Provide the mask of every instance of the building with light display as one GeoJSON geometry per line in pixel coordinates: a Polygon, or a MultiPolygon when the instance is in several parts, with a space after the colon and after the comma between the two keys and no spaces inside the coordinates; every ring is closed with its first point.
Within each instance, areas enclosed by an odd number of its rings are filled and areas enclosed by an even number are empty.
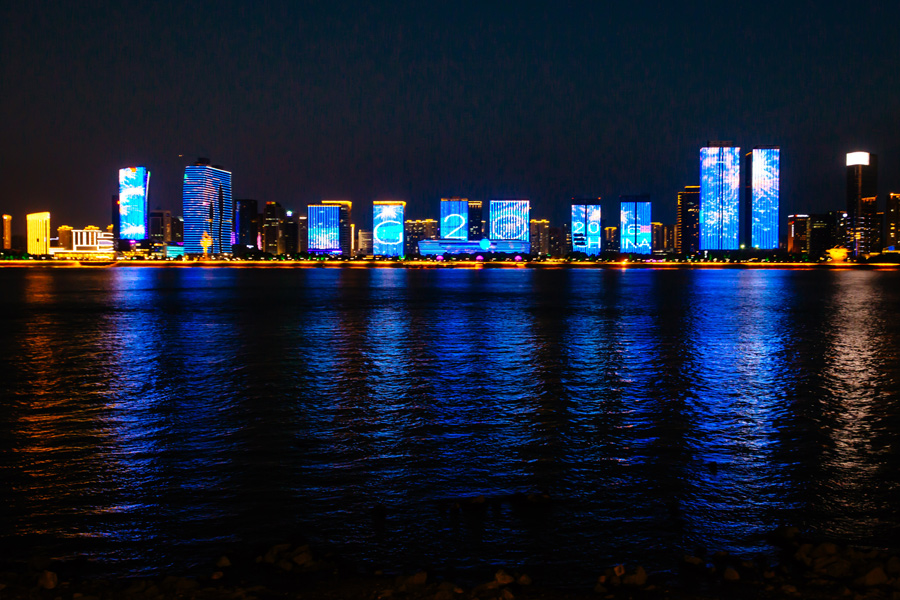
{"type": "Polygon", "coordinates": [[[232,173],[218,166],[211,166],[208,159],[200,158],[195,164],[185,167],[183,186],[184,247],[186,255],[200,256],[209,255],[218,256],[232,254],[232,246],[234,209],[232,197],[232,173]]]}
{"type": "Polygon", "coordinates": [[[346,257],[351,257],[353,248],[353,228],[351,218],[352,202],[345,200],[323,200],[320,205],[329,206],[337,206],[339,210],[338,234],[341,254],[346,257]]]}
{"type": "Polygon", "coordinates": [[[404,256],[404,216],[406,203],[402,201],[374,201],[373,206],[373,228],[372,232],[373,246],[372,252],[374,256],[394,258],[404,256]]]}
{"type": "Polygon", "coordinates": [[[790,254],[805,254],[809,252],[810,216],[805,214],[788,215],[788,238],[787,249],[790,254]]]}
{"type": "Polygon", "coordinates": [[[26,214],[27,248],[27,253],[33,255],[45,255],[50,253],[50,212],[26,214]]]}
{"type": "Polygon", "coordinates": [[[549,236],[550,224],[548,219],[532,219],[530,222],[530,243],[532,253],[542,256],[548,256],[550,252],[550,240],[549,236]]]}
{"type": "Polygon", "coordinates": [[[766,146],[764,147],[755,147],[746,155],[750,173],[747,189],[747,198],[749,235],[747,241],[752,248],[763,250],[776,250],[779,246],[780,173],[780,149],[776,146],[766,146]]]}
{"type": "Polygon", "coordinates": [[[529,226],[530,204],[529,200],[490,200],[490,240],[512,240],[529,242],[530,231],[529,226]]]}
{"type": "Polygon", "coordinates": [[[143,240],[148,239],[147,219],[148,215],[148,198],[150,171],[145,167],[138,166],[119,169],[118,220],[119,225],[118,232],[119,239],[128,240],[143,240]]]}
{"type": "Polygon", "coordinates": [[[262,250],[273,255],[281,255],[286,253],[286,247],[284,226],[286,218],[286,212],[280,203],[273,201],[268,201],[265,205],[262,217],[262,250]]]}
{"type": "Polygon", "coordinates": [[[684,190],[677,194],[677,219],[675,229],[675,250],[677,254],[689,255],[697,253],[700,248],[700,186],[685,186],[684,190]]]}
{"type": "Polygon", "coordinates": [[[11,215],[3,214],[2,217],[2,245],[0,249],[6,250],[10,250],[12,246],[12,236],[11,223],[12,219],[11,215]]]}
{"type": "Polygon", "coordinates": [[[571,204],[571,239],[573,252],[582,252],[589,255],[596,255],[602,253],[603,243],[602,207],[598,204],[571,204]]]}
{"type": "Polygon", "coordinates": [[[621,196],[620,201],[619,247],[621,252],[633,254],[652,254],[652,224],[651,203],[647,195],[640,196],[621,196]]]}
{"type": "Polygon", "coordinates": [[[307,245],[309,254],[325,254],[338,255],[342,254],[341,226],[343,206],[335,204],[314,204],[307,207],[308,237],[307,245]]]}
{"type": "Polygon", "coordinates": [[[731,250],[739,249],[740,193],[740,148],[732,146],[730,142],[712,142],[700,149],[700,251],[731,250]]]}
{"type": "Polygon", "coordinates": [[[418,243],[419,253],[423,256],[429,256],[448,255],[452,256],[467,255],[471,258],[497,253],[504,254],[527,255],[531,250],[531,242],[515,240],[495,240],[482,238],[481,240],[423,240],[418,243]]]}
{"type": "Polygon", "coordinates": [[[878,164],[877,155],[866,152],[851,152],[846,155],[847,177],[847,211],[849,219],[849,242],[848,249],[855,255],[867,254],[880,249],[875,247],[880,234],[878,230],[877,208],[878,164]]]}
{"type": "Polygon", "coordinates": [[[469,239],[469,208],[470,204],[468,200],[464,198],[453,197],[455,198],[442,198],[440,202],[440,239],[466,240],[469,239]]]}

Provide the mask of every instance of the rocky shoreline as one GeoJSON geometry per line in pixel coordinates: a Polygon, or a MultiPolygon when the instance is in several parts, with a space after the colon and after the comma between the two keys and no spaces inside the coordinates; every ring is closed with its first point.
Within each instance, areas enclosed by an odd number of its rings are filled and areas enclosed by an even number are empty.
{"type": "Polygon", "coordinates": [[[796,528],[786,527],[772,534],[771,542],[781,550],[782,560],[772,565],[719,552],[706,556],[684,555],[677,571],[653,573],[638,565],[612,565],[599,575],[594,590],[562,590],[543,587],[527,574],[510,569],[484,569],[494,575],[478,585],[461,586],[424,571],[394,576],[378,572],[365,576],[342,564],[335,556],[318,553],[307,544],[280,543],[253,557],[233,560],[225,556],[187,576],[169,575],[164,577],[103,579],[81,577],[77,561],[60,562],[36,557],[23,564],[6,565],[0,572],[0,599],[61,600],[238,600],[323,599],[371,600],[507,600],[522,599],[599,600],[674,598],[698,599],[829,598],[900,600],[900,554],[885,549],[860,547],[833,541],[815,543],[803,537],[796,528]]]}

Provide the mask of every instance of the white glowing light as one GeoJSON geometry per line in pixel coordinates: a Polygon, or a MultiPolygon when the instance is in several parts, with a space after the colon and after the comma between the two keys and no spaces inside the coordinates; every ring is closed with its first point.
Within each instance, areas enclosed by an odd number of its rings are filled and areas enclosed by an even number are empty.
{"type": "Polygon", "coordinates": [[[846,166],[854,166],[861,165],[868,166],[870,163],[870,156],[868,152],[852,152],[847,154],[847,159],[846,166]]]}

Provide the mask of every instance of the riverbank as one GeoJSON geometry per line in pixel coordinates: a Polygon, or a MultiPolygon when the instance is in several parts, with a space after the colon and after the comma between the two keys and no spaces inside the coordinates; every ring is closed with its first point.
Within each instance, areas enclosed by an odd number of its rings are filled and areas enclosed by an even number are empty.
{"type": "Polygon", "coordinates": [[[322,554],[304,544],[281,543],[258,554],[239,558],[225,556],[189,572],[150,578],[95,579],[82,577],[83,562],[33,558],[25,564],[8,563],[0,573],[0,598],[38,600],[254,600],[299,599],[395,600],[551,600],[686,598],[684,599],[831,598],[900,600],[900,555],[885,549],[865,548],[834,542],[815,543],[800,536],[797,528],[784,528],[773,534],[771,542],[781,549],[781,559],[775,564],[768,564],[719,552],[706,556],[683,555],[677,572],[652,573],[637,565],[612,565],[599,574],[594,589],[550,589],[521,571],[484,566],[484,581],[459,583],[425,571],[399,574],[363,573],[332,555],[322,554]]]}

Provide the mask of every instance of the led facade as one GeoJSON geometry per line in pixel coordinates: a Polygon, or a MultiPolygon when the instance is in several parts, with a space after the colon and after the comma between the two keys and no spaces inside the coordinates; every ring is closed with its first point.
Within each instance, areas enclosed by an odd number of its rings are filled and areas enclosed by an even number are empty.
{"type": "Polygon", "coordinates": [[[452,198],[450,199],[442,199],[440,203],[440,238],[451,240],[469,240],[469,201],[465,199],[452,198]]]}
{"type": "Polygon", "coordinates": [[[753,148],[751,162],[752,195],[751,202],[751,247],[766,250],[778,249],[779,241],[779,195],[780,173],[780,150],[776,148],[753,148]]]}
{"type": "Polygon", "coordinates": [[[404,220],[405,202],[399,201],[374,201],[373,206],[373,256],[398,257],[404,255],[404,220]]]}
{"type": "Polygon", "coordinates": [[[601,205],[592,205],[576,204],[571,206],[571,221],[572,251],[581,252],[591,255],[599,254],[602,249],[602,240],[603,236],[602,225],[602,210],[601,205]]]}
{"type": "Polygon", "coordinates": [[[490,239],[495,240],[513,240],[529,242],[529,222],[530,202],[526,200],[490,200],[490,239]]]}
{"type": "Polygon", "coordinates": [[[150,173],[145,167],[128,167],[119,170],[119,239],[138,240],[147,239],[147,220],[148,192],[150,173]]]}
{"type": "Polygon", "coordinates": [[[341,221],[341,207],[337,205],[308,205],[308,252],[324,254],[341,254],[341,241],[340,237],[341,221]]]}
{"type": "Polygon", "coordinates": [[[422,240],[418,242],[419,252],[422,256],[451,255],[460,255],[464,254],[475,255],[485,253],[528,254],[532,251],[530,242],[514,240],[494,240],[482,239],[480,240],[422,240]]]}
{"type": "Polygon", "coordinates": [[[711,145],[701,149],[700,192],[700,250],[734,250],[739,248],[739,217],[740,203],[739,198],[740,176],[740,148],[723,145],[711,145]]]}
{"type": "Polygon", "coordinates": [[[49,244],[50,236],[50,212],[43,212],[41,213],[34,213],[26,215],[27,235],[27,253],[33,255],[45,255],[50,253],[50,248],[49,244]]]}
{"type": "Polygon", "coordinates": [[[620,251],[625,253],[640,254],[651,254],[652,246],[651,201],[637,201],[625,200],[620,203],[620,226],[619,231],[620,251]]]}
{"type": "Polygon", "coordinates": [[[185,254],[196,255],[209,254],[214,255],[231,254],[232,248],[234,206],[232,199],[232,176],[230,172],[218,167],[212,167],[204,161],[185,167],[183,186],[184,243],[185,254]]]}

